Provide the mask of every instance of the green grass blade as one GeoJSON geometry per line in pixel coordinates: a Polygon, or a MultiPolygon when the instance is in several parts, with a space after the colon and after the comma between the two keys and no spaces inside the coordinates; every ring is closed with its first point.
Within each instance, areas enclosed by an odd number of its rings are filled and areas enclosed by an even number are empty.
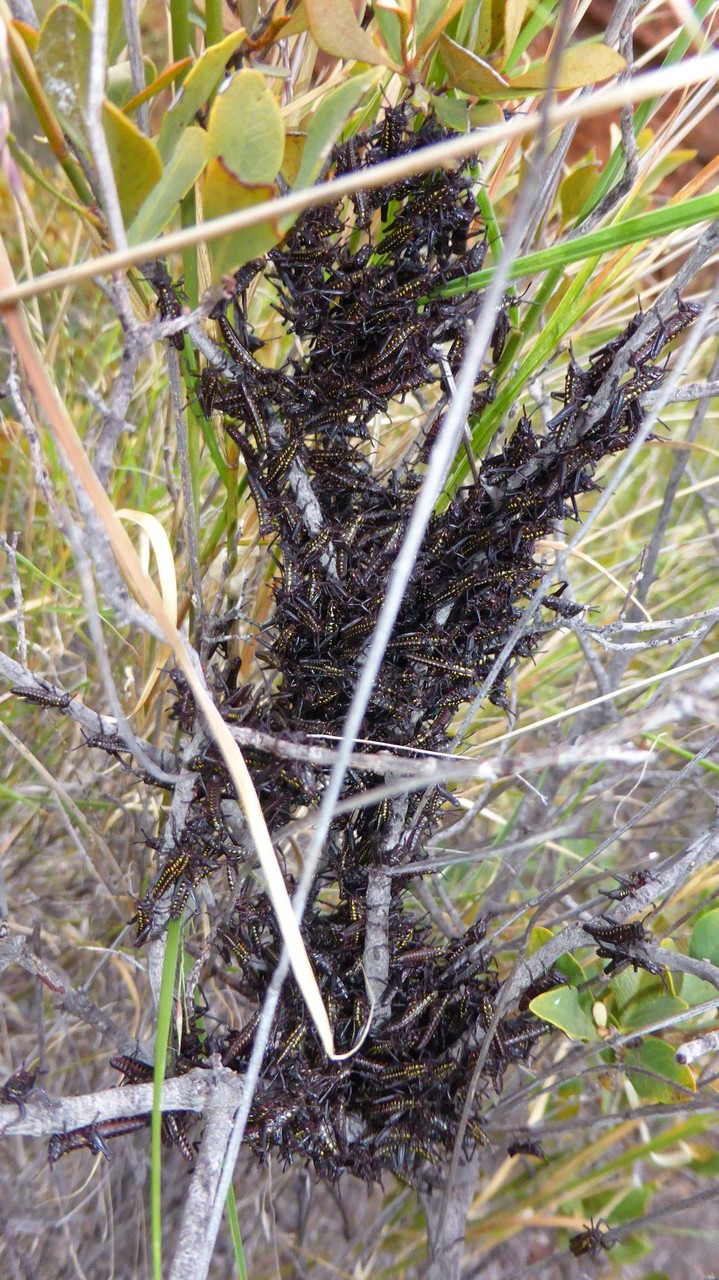
{"type": "MultiPolygon", "coordinates": [[[[645,213],[554,246],[519,257],[510,269],[509,280],[516,280],[538,272],[570,265],[591,256],[607,253],[719,217],[719,193],[712,193],[645,213]]],[[[452,296],[467,290],[484,288],[492,278],[495,268],[489,267],[445,286],[439,293],[443,296],[452,296]]]]}
{"type": "Polygon", "coordinates": [[[239,1280],[247,1280],[247,1272],[234,1191],[232,1184],[230,1184],[227,1194],[226,1206],[227,1216],[239,1280]]]}
{"type": "Polygon", "coordinates": [[[167,1059],[167,1053],[172,1017],[175,975],[178,961],[180,933],[180,920],[169,920],[158,1011],[153,1084],[153,1106],[151,1124],[151,1216],[153,1280],[162,1280],[162,1261],[161,1146],[162,1124],[161,1100],[167,1059]]]}

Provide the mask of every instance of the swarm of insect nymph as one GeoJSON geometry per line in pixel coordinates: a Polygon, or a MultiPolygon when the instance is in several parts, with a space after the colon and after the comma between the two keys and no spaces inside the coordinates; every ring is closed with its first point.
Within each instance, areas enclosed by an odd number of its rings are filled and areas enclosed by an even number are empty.
{"type": "MultiPolygon", "coordinates": [[[[207,681],[226,722],[302,744],[311,735],[339,735],[436,429],[460,365],[479,296],[468,289],[448,297],[440,291],[482,266],[486,242],[467,166],[437,170],[303,213],[281,245],[242,268],[213,318],[226,355],[224,366],[207,367],[198,381],[200,402],[240,451],[261,528],[278,562],[272,620],[258,639],[263,678],[241,684],[236,624],[228,613],[205,648],[207,681]],[[394,471],[373,467],[368,442],[397,402],[418,391],[435,409],[434,424],[394,471]],[[275,307],[296,342],[283,368],[261,364],[246,291],[261,276],[274,291],[275,307]]],[[[365,805],[362,794],[384,779],[354,767],[345,778],[342,812],[333,823],[302,927],[339,1050],[349,1050],[371,1022],[358,1053],[339,1064],[326,1058],[292,979],[284,985],[245,1137],[257,1154],[310,1162],[319,1176],[334,1180],[345,1170],[372,1181],[388,1170],[415,1184],[432,1179],[453,1148],[468,1087],[503,984],[479,915],[460,938],[442,940],[413,905],[401,867],[417,862],[450,797],[439,788],[365,805]],[[371,1020],[363,963],[370,873],[383,866],[393,871],[387,928],[388,978],[371,1020]]],[[[615,354],[637,327],[639,318],[582,366],[571,360],[560,410],[540,435],[524,412],[508,429],[504,446],[480,463],[477,482],[457,492],[430,524],[365,717],[362,738],[417,751],[447,749],[451,719],[484,681],[542,574],[535,543],[564,517],[578,518],[577,498],[595,487],[593,471],[604,456],[627,448],[642,423],[640,395],[662,379],[661,350],[695,314],[681,303],[673,319],[639,352],[608,410],[587,427],[589,407],[615,354]]],[[[273,912],[238,828],[236,798],[221,756],[202,732],[190,690],[176,672],[170,714],[196,782],[190,806],[152,842],[162,854],[155,878],[137,901],[137,944],[162,931],[167,915],[202,924],[211,943],[202,976],[210,1008],[199,1022],[192,1009],[172,1063],[178,1073],[219,1053],[224,1064],[242,1074],[251,1052],[259,1013],[282,946],[273,912]],[[195,889],[213,876],[214,903],[208,923],[199,909],[195,889]],[[226,998],[213,1012],[211,992],[222,985],[226,998]],[[230,871],[234,892],[222,890],[222,867],[230,871]]],[[[317,807],[328,769],[252,746],[244,751],[271,833],[279,833],[304,808],[317,807]]],[[[328,172],[337,175],[404,154],[448,136],[438,122],[401,105],[387,110],[378,126],[335,147],[328,172]]],[[[515,1063],[526,1062],[546,1028],[527,1008],[535,989],[496,1023],[465,1137],[465,1154],[484,1139],[478,1109],[515,1063]]],[[[501,708],[508,675],[573,608],[557,595],[545,598],[546,612],[521,639],[488,693],[501,708]]],[[[507,329],[505,303],[499,311],[490,359],[478,373],[470,419],[493,399],[495,367],[507,329]]],[[[147,1077],[143,1063],[116,1062],[128,1082],[147,1077]]],[[[183,1116],[167,1139],[187,1145],[183,1116]]],[[[163,278],[160,299],[164,314],[174,312],[163,278]]],[[[292,892],[296,865],[287,861],[284,875],[292,892]]],[[[107,1140],[109,1133],[85,1135],[84,1146],[107,1140]]]]}

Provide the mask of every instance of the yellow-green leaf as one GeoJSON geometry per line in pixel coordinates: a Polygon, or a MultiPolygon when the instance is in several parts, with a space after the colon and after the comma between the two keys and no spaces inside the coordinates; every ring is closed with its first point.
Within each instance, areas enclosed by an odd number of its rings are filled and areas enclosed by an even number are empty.
{"type": "Polygon", "coordinates": [[[682,165],[693,161],[697,156],[697,151],[688,148],[671,150],[668,154],[658,157],[657,162],[652,168],[641,186],[641,195],[645,196],[654,192],[666,175],[671,175],[682,165]]]}
{"type": "Polygon", "coordinates": [[[577,960],[570,953],[566,953],[560,956],[556,962],[555,966],[567,979],[570,985],[576,987],[582,986],[586,981],[586,974],[584,970],[577,960]]]}
{"type": "Polygon", "coordinates": [[[136,244],[159,235],[178,209],[179,203],[195,182],[204,168],[207,157],[207,134],[198,126],[189,126],[182,135],[170,161],[162,174],[162,180],[149,192],[128,232],[128,243],[136,244]]]}
{"type": "Polygon", "coordinates": [[[127,43],[127,35],[125,30],[123,0],[108,0],[108,43],[107,56],[108,66],[113,65],[127,43]]]}
{"type": "MultiPolygon", "coordinates": [[[[680,984],[679,989],[682,997],[690,1007],[695,1008],[715,998],[715,989],[712,984],[693,975],[687,974],[673,975],[675,979],[679,979],[680,984]]],[[[713,1013],[702,1015],[710,1023],[713,1019],[713,1013]]]]}
{"type": "Polygon", "coordinates": [[[324,162],[353,109],[368,89],[377,82],[378,73],[373,70],[348,78],[345,82],[326,94],[307,126],[307,135],[295,186],[300,188],[312,185],[323,167],[324,162]]]}
{"type": "Polygon", "coordinates": [[[202,54],[186,77],[176,99],[163,119],[158,140],[158,148],[163,161],[168,160],[182,132],[192,121],[196,113],[212,95],[222,80],[228,60],[246,38],[246,31],[241,28],[217,44],[213,45],[202,54]]]}
{"type": "Polygon", "coordinates": [[[688,1006],[684,1000],[664,994],[662,989],[662,994],[645,994],[633,1001],[627,1006],[618,1022],[618,1029],[623,1032],[628,1031],[658,1023],[664,1018],[668,1019],[684,1011],[688,1006]]]}
{"type": "Polygon", "coordinates": [[[625,1064],[628,1076],[640,1099],[657,1103],[670,1103],[686,1099],[686,1090],[695,1091],[695,1080],[690,1068],[676,1064],[673,1047],[653,1035],[644,1040],[639,1047],[625,1050],[625,1064]],[[653,1075],[646,1075],[642,1072],[630,1070],[632,1066],[642,1068],[653,1075]]]}
{"type": "MultiPolygon", "coordinates": [[[[202,198],[204,219],[208,220],[257,205],[273,198],[276,194],[276,189],[270,185],[249,186],[242,183],[234,173],[217,157],[211,161],[206,170],[202,183],[202,198]]],[[[276,224],[268,220],[254,227],[225,235],[207,243],[216,280],[235,271],[246,262],[267,252],[280,239],[276,224]]]]}
{"type": "Polygon", "coordinates": [[[62,2],[51,9],[41,28],[36,59],[36,66],[42,86],[54,108],[60,122],[69,137],[84,150],[89,149],[86,122],[86,108],[88,93],[88,75],[90,63],[91,29],[88,20],[79,8],[62,2]]]}
{"type": "Polygon", "coordinates": [[[368,63],[388,65],[388,57],[363,29],[358,21],[350,0],[305,0],[305,7],[310,33],[320,49],[336,57],[368,63]]]}
{"type": "Polygon", "coordinates": [[[308,30],[308,20],[304,0],[300,0],[290,17],[288,22],[283,28],[282,34],[283,38],[298,35],[308,30]]]}
{"type": "Polygon", "coordinates": [[[471,107],[468,114],[469,123],[472,128],[495,126],[504,122],[504,114],[499,102],[481,101],[471,107]]]}
{"type": "Polygon", "coordinates": [[[439,38],[441,55],[451,86],[477,97],[481,97],[506,89],[508,82],[486,61],[443,34],[439,38]]]}
{"type": "Polygon", "coordinates": [[[636,1186],[631,1188],[611,1210],[611,1221],[613,1227],[642,1217],[646,1213],[652,1197],[656,1189],[656,1184],[651,1183],[641,1186],[636,1186]]]}
{"type": "Polygon", "coordinates": [[[285,135],[284,151],[281,168],[282,175],[290,187],[294,187],[299,173],[306,139],[306,133],[299,131],[287,131],[285,135]]]}
{"type": "Polygon", "coordinates": [[[689,953],[693,958],[710,961],[713,965],[719,964],[719,909],[713,909],[700,916],[693,927],[689,947],[689,953]]]}
{"type": "Polygon", "coordinates": [[[475,53],[482,54],[496,49],[500,46],[503,27],[503,7],[505,0],[482,0],[479,12],[476,39],[472,42],[475,53]]]}
{"type": "Polygon", "coordinates": [[[504,19],[504,58],[508,58],[513,49],[523,23],[527,7],[527,0],[505,0],[504,19]]]}
{"type": "Polygon", "coordinates": [[[209,158],[221,157],[228,168],[243,183],[251,186],[273,182],[281,166],[284,150],[284,129],[279,107],[262,72],[250,69],[243,69],[231,78],[215,98],[208,119],[207,142],[209,158]]]}
{"type": "Polygon", "coordinates": [[[439,121],[444,125],[456,132],[465,132],[468,128],[468,116],[470,101],[466,95],[454,97],[442,94],[429,95],[433,111],[439,121]]]}
{"type": "Polygon", "coordinates": [[[553,937],[552,931],[542,926],[536,926],[531,930],[527,944],[526,951],[527,958],[536,952],[536,951],[553,937]]]}
{"type": "Polygon", "coordinates": [[[463,6],[465,0],[419,0],[416,33],[416,40],[417,50],[420,54],[435,41],[463,6]]]}
{"type": "Polygon", "coordinates": [[[598,180],[598,173],[597,166],[593,164],[579,165],[561,182],[559,194],[563,225],[579,215],[595,186],[598,180]]]}
{"type": "Polygon", "coordinates": [[[155,78],[148,82],[145,89],[127,102],[125,106],[127,112],[133,111],[145,102],[150,100],[170,84],[183,75],[192,62],[191,58],[187,57],[169,65],[155,78]]]}
{"type": "MultiPolygon", "coordinates": [[[[613,49],[601,42],[586,42],[570,47],[562,56],[555,86],[558,90],[564,91],[586,86],[611,78],[626,69],[625,59],[613,49]]],[[[519,90],[542,89],[547,87],[550,75],[550,63],[545,59],[533,63],[525,73],[509,80],[510,88],[519,90]]]]}
{"type": "Polygon", "coordinates": [[[596,1027],[581,1005],[579,992],[574,987],[558,987],[533,999],[528,1007],[536,1016],[560,1029],[572,1039],[584,1041],[596,1041],[599,1037],[596,1027]]]}
{"type": "Polygon", "coordinates": [[[392,59],[399,65],[402,60],[402,30],[403,16],[406,22],[406,15],[403,15],[397,5],[396,0],[376,0],[373,6],[375,18],[382,40],[392,59]]]}
{"type": "Polygon", "coordinates": [[[162,177],[162,163],[155,144],[141,132],[133,122],[111,103],[106,100],[103,105],[102,120],[115,178],[123,219],[126,225],[133,221],[146,198],[162,177]]]}
{"type": "Polygon", "coordinates": [[[621,1023],[624,1013],[638,997],[639,990],[642,985],[642,975],[628,966],[611,977],[611,989],[614,1005],[614,1011],[617,1022],[621,1023]]]}

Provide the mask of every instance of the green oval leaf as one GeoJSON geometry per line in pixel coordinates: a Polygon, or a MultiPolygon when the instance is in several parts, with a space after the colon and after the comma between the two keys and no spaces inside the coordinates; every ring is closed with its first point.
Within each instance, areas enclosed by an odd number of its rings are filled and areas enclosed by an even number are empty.
{"type": "Polygon", "coordinates": [[[164,117],[158,139],[158,149],[163,160],[168,161],[180,136],[199,110],[211,96],[222,80],[228,60],[246,38],[246,31],[241,28],[217,44],[213,45],[202,54],[186,77],[175,101],[164,117]]]}
{"type": "Polygon", "coordinates": [[[570,985],[574,987],[580,987],[586,980],[586,975],[584,969],[575,958],[570,954],[566,953],[556,960],[555,966],[567,979],[570,985]]]}
{"type": "Polygon", "coordinates": [[[687,1095],[672,1086],[677,1085],[695,1092],[695,1080],[689,1068],[676,1063],[673,1048],[657,1037],[648,1037],[637,1049],[626,1049],[624,1059],[628,1076],[639,1097],[645,1100],[658,1103],[669,1103],[682,1100],[687,1095]],[[630,1069],[632,1065],[644,1068],[663,1078],[658,1080],[630,1069]]]}
{"type": "Polygon", "coordinates": [[[309,121],[302,157],[295,183],[297,189],[313,185],[323,166],[326,159],[352,111],[363,96],[377,81],[378,75],[377,71],[369,71],[348,79],[341,85],[327,93],[309,121]]]}
{"type": "Polygon", "coordinates": [[[183,133],[173,155],[162,176],[161,180],[149,193],[128,231],[128,244],[135,244],[158,236],[175,214],[183,197],[191,188],[204,168],[206,161],[207,136],[204,130],[196,126],[190,126],[183,133]]]}
{"type": "Polygon", "coordinates": [[[91,40],[91,27],[85,15],[74,5],[62,3],[51,9],[41,28],[36,59],[37,71],[44,90],[52,104],[63,128],[70,138],[85,151],[89,149],[86,121],[91,40]]]}
{"type": "MultiPolygon", "coordinates": [[[[563,91],[586,86],[611,78],[626,69],[625,59],[612,48],[601,42],[588,42],[578,44],[566,50],[562,57],[555,83],[556,88],[563,91]]],[[[523,90],[547,88],[550,76],[550,65],[546,59],[533,63],[526,72],[509,80],[510,88],[523,90]]]]}
{"type": "Polygon", "coordinates": [[[719,964],[719,908],[704,913],[696,922],[692,931],[689,947],[689,953],[693,958],[707,960],[714,964],[719,964]]]}
{"type": "MultiPolygon", "coordinates": [[[[215,158],[208,165],[202,183],[203,214],[206,220],[251,207],[273,198],[277,190],[271,185],[248,186],[242,183],[220,158],[215,158]]],[[[267,252],[279,239],[279,234],[275,223],[268,220],[253,227],[225,235],[209,242],[208,247],[214,275],[218,279],[235,271],[246,262],[267,252]]]]}
{"type": "Polygon", "coordinates": [[[640,973],[628,966],[612,976],[610,988],[614,1004],[614,1012],[617,1022],[621,1023],[624,1016],[624,1011],[637,999],[642,980],[640,973]]]}
{"type": "Polygon", "coordinates": [[[599,179],[598,168],[596,164],[581,165],[574,169],[560,184],[559,194],[563,226],[578,216],[595,187],[599,179]]]}
{"type": "MultiPolygon", "coordinates": [[[[480,8],[476,25],[476,34],[472,40],[472,45],[475,52],[481,55],[491,51],[497,50],[500,46],[503,34],[503,9],[505,0],[489,0],[485,4],[484,0],[480,8]]],[[[461,41],[469,36],[469,27],[457,38],[461,41]]],[[[468,21],[471,21],[469,8],[467,9],[468,21]]]]}
{"type": "Polygon", "coordinates": [[[662,1019],[670,1017],[685,1010],[688,1006],[684,1000],[667,995],[655,995],[650,992],[643,997],[638,997],[629,1004],[618,1023],[618,1030],[627,1031],[657,1023],[662,1019]]]}
{"type": "Polygon", "coordinates": [[[102,121],[117,187],[121,210],[125,224],[131,223],[145,200],[162,177],[162,164],[155,144],[148,138],[117,108],[106,100],[103,104],[102,121]]]}
{"type": "Polygon", "coordinates": [[[440,52],[451,86],[473,96],[482,97],[488,94],[506,90],[508,83],[490,64],[469,50],[461,46],[444,34],[439,39],[440,52]]]}
{"type": "Polygon", "coordinates": [[[498,125],[504,122],[504,115],[500,102],[485,100],[477,103],[469,109],[469,123],[472,128],[487,127],[498,125]]]}
{"type": "Polygon", "coordinates": [[[551,930],[543,926],[536,926],[531,929],[527,943],[526,950],[526,956],[529,957],[537,951],[554,936],[551,930]]]}
{"type": "MultiPolygon", "coordinates": [[[[682,998],[686,1001],[689,1007],[695,1008],[713,999],[718,1004],[717,991],[714,985],[691,974],[674,975],[674,979],[680,979],[678,988],[682,998]]],[[[702,1015],[705,1019],[712,1020],[714,1016],[710,1013],[702,1015]]]]}
{"type": "Polygon", "coordinates": [[[468,96],[452,97],[441,95],[431,95],[432,109],[441,123],[456,132],[466,132],[469,126],[469,112],[470,102],[468,96]]]}
{"type": "Polygon", "coordinates": [[[557,1027],[572,1039],[583,1041],[597,1041],[600,1037],[594,1024],[581,1006],[579,992],[573,987],[559,987],[535,997],[530,1003],[529,1009],[543,1020],[557,1027]]]}
{"type": "Polygon", "coordinates": [[[207,153],[210,158],[220,157],[235,177],[245,184],[254,185],[272,183],[281,167],[284,150],[284,129],[279,107],[262,73],[251,69],[244,69],[236,74],[215,98],[209,115],[207,135],[207,153]]]}
{"type": "Polygon", "coordinates": [[[348,60],[364,62],[373,65],[390,65],[387,56],[361,27],[350,0],[305,0],[305,10],[310,32],[318,47],[327,53],[348,60]]]}

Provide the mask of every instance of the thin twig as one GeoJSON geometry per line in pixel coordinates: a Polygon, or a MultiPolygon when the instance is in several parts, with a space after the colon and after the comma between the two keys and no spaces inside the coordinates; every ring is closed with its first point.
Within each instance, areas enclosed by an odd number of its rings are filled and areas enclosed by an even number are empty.
{"type": "Polygon", "coordinates": [[[108,13],[108,0],[96,0],[93,11],[86,122],[90,147],[97,172],[104,210],[111,236],[117,249],[121,252],[127,251],[127,241],[116,183],[102,121],[107,59],[108,13]]]}
{"type": "Polygon", "coordinates": [[[27,661],[27,640],[22,589],[17,564],[17,547],[19,534],[15,531],[9,539],[0,533],[0,547],[6,554],[10,571],[10,578],[15,608],[16,626],[18,641],[18,652],[21,664],[25,665],[27,661]]]}
{"type": "MultiPolygon", "coordinates": [[[[690,383],[676,389],[667,398],[662,390],[647,392],[639,398],[642,406],[652,406],[662,399],[663,404],[691,402],[697,400],[706,401],[719,395],[719,380],[716,380],[717,364],[715,361],[708,380],[690,383]]],[[[685,444],[690,444],[696,437],[693,421],[684,439],[685,444]]]]}
{"type": "Polygon", "coordinates": [[[6,926],[0,926],[0,972],[13,965],[17,965],[36,978],[52,992],[62,997],[62,1005],[67,1011],[94,1029],[119,1052],[131,1054],[137,1050],[137,1040],[129,1036],[103,1011],[96,1006],[84,992],[74,989],[62,972],[39,958],[30,951],[23,937],[10,935],[6,926]]]}
{"type": "MultiPolygon", "coordinates": [[[[112,737],[123,732],[118,718],[105,716],[69,695],[63,687],[52,682],[39,679],[35,674],[0,651],[0,677],[18,687],[26,687],[29,693],[48,693],[59,699],[68,699],[67,704],[57,708],[59,713],[74,721],[91,736],[112,737]]],[[[123,714],[120,719],[124,722],[128,751],[134,754],[137,746],[138,758],[153,776],[170,783],[177,781],[178,774],[173,771],[176,761],[172,754],[159,750],[146,740],[137,738],[127,725],[123,714]]]]}
{"type": "Polygon", "coordinates": [[[62,530],[65,514],[60,508],[56,499],[51,479],[45,463],[38,429],[24,401],[17,369],[17,357],[14,350],[11,355],[10,368],[6,383],[7,392],[28,443],[35,479],[51,514],[57,528],[62,530]]]}
{"type": "Polygon", "coordinates": [[[108,404],[104,404],[99,397],[88,388],[86,393],[93,403],[99,408],[103,418],[103,424],[96,443],[93,462],[101,482],[107,487],[111,470],[114,449],[121,435],[133,429],[125,418],[135,390],[137,370],[142,353],[149,344],[147,333],[150,326],[141,324],[135,316],[129,296],[127,285],[124,280],[116,280],[108,284],[100,281],[98,285],[109,301],[120,321],[123,335],[123,347],[119,370],[113,379],[108,404]]]}
{"type": "MultiPolygon", "coordinates": [[[[134,95],[138,96],[146,87],[144,58],[143,53],[137,0],[123,0],[123,20],[134,95]]],[[[149,134],[149,107],[147,103],[141,103],[137,110],[137,120],[140,128],[144,134],[149,134]]]]}
{"type": "Polygon", "coordinates": [[[168,774],[159,768],[153,756],[147,752],[132,730],[125,714],[117,691],[105,642],[89,560],[85,553],[82,539],[76,526],[70,524],[66,532],[75,556],[83,597],[87,612],[87,620],[92,638],[100,677],[114,714],[116,725],[115,731],[125,742],[128,749],[144,770],[159,781],[173,784],[178,781],[177,774],[168,774]]]}
{"type": "Polygon", "coordinates": [[[177,436],[177,454],[180,466],[180,473],[184,506],[183,521],[196,612],[201,617],[203,610],[203,599],[202,576],[200,565],[198,532],[190,464],[187,425],[178,352],[167,342],[166,348],[169,376],[169,382],[177,436]]]}

